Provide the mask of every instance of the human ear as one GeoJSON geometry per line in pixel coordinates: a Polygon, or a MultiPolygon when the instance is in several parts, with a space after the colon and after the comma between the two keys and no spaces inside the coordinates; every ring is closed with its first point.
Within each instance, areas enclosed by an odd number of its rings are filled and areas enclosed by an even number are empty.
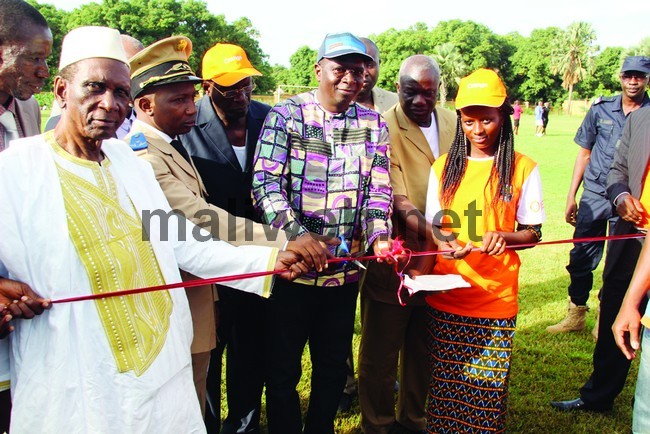
{"type": "Polygon", "coordinates": [[[321,80],[322,68],[320,64],[319,63],[315,63],[314,66],[315,71],[317,80],[318,81],[320,82],[321,80]]]}
{"type": "Polygon", "coordinates": [[[146,114],[148,116],[153,117],[155,104],[152,100],[151,95],[146,95],[141,97],[140,97],[135,100],[135,105],[139,112],[146,114]]]}
{"type": "Polygon", "coordinates": [[[66,103],[67,89],[68,83],[65,79],[60,76],[56,76],[54,81],[53,88],[53,92],[55,97],[58,104],[61,109],[66,109],[66,103]]]}

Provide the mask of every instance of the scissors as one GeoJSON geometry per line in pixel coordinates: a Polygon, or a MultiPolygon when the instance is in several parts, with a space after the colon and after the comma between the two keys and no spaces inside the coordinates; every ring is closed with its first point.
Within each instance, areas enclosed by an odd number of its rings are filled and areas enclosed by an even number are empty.
{"type": "MultiPolygon", "coordinates": [[[[348,246],[347,242],[345,240],[344,236],[340,235],[339,238],[341,241],[340,247],[342,251],[347,255],[345,256],[351,257],[351,253],[348,246]]],[[[352,260],[352,262],[360,268],[367,270],[367,267],[363,265],[360,261],[356,260],[352,260]]]]}

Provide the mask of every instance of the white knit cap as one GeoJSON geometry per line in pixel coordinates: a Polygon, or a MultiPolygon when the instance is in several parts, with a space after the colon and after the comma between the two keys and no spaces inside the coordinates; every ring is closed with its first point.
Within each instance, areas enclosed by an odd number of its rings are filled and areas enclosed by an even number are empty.
{"type": "Polygon", "coordinates": [[[119,31],[111,28],[98,26],[84,26],[72,30],[63,38],[59,67],[59,71],[72,64],[84,59],[95,58],[107,58],[116,60],[129,65],[128,59],[122,44],[119,31]]]}

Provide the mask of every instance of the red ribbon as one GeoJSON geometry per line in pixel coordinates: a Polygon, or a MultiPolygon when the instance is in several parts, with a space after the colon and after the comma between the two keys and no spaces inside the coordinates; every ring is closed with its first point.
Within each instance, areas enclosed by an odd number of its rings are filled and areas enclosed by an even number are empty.
{"type": "Polygon", "coordinates": [[[134,289],[114,291],[112,292],[91,294],[55,300],[50,301],[53,303],[64,303],[99,299],[120,296],[172,289],[179,288],[186,288],[226,282],[232,281],[278,274],[286,270],[276,270],[272,271],[255,272],[204,279],[198,279],[162,285],[134,289]]]}
{"type": "MultiPolygon", "coordinates": [[[[162,285],[103,293],[99,293],[53,300],[52,303],[65,303],[106,298],[179,288],[186,288],[233,281],[272,275],[281,274],[284,270],[255,272],[224,276],[206,279],[199,279],[162,285]]],[[[403,241],[398,238],[394,240],[392,250],[379,255],[371,255],[359,257],[355,257],[355,260],[366,261],[389,258],[395,260],[395,270],[401,281],[398,291],[398,300],[402,303],[400,294],[403,284],[403,272],[413,256],[439,255],[453,253],[454,250],[413,252],[403,247],[403,241]],[[407,255],[406,264],[400,267],[396,257],[407,255]]],[[[623,240],[646,237],[643,233],[621,235],[579,238],[575,239],[567,239],[508,246],[505,248],[520,248],[537,246],[574,243],[574,244],[590,242],[623,240]]],[[[349,261],[349,257],[337,257],[328,259],[328,263],[337,263],[349,261]]],[[[480,250],[477,246],[472,251],[480,250]]]]}

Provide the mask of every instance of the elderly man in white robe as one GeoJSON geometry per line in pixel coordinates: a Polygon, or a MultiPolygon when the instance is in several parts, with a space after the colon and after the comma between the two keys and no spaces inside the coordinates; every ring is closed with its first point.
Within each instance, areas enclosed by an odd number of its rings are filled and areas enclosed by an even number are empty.
{"type": "MultiPolygon", "coordinates": [[[[163,219],[153,218],[147,223],[144,215],[157,210],[171,214],[171,210],[148,162],[138,159],[125,143],[111,138],[123,120],[129,100],[130,78],[128,63],[117,31],[99,26],[74,29],[64,39],[54,92],[63,115],[54,131],[20,140],[0,155],[0,276],[22,281],[55,303],[51,310],[31,320],[16,320],[14,333],[1,342],[0,354],[8,361],[0,380],[10,380],[13,404],[11,432],[139,433],[158,432],[196,433],[205,431],[193,384],[190,353],[192,325],[185,291],[167,290],[56,305],[56,299],[180,282],[179,267],[201,277],[262,271],[285,270],[282,277],[290,277],[304,268],[292,254],[265,247],[234,247],[222,241],[198,241],[211,237],[180,217],[171,216],[165,229],[163,219]]],[[[235,288],[265,296],[270,276],[229,282],[235,288]]]]}

